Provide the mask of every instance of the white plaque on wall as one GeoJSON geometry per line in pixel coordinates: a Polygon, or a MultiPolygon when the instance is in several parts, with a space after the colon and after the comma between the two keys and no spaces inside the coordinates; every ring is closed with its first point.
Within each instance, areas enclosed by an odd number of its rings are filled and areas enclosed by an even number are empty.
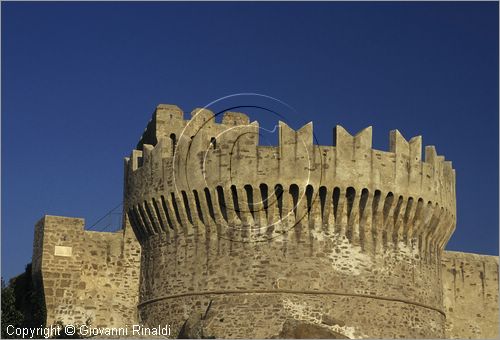
{"type": "Polygon", "coordinates": [[[71,257],[72,255],[72,247],[64,246],[55,246],[54,256],[60,256],[71,257]]]}

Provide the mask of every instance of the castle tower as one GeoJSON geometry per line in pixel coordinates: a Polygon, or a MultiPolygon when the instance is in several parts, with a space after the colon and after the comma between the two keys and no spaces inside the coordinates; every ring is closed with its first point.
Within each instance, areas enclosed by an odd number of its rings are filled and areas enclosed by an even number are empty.
{"type": "Polygon", "coordinates": [[[213,113],[205,109],[194,109],[191,120],[184,120],[182,111],[174,105],[159,105],[136,148],[125,162],[125,190],[124,209],[142,248],[140,292],[138,310],[140,321],[149,326],[171,324],[173,334],[177,333],[187,318],[194,314],[203,315],[206,336],[267,338],[279,335],[287,320],[299,320],[318,325],[346,337],[421,337],[432,338],[444,336],[446,315],[443,306],[441,254],[455,227],[456,216],[455,193],[455,173],[450,163],[431,146],[425,147],[425,159],[421,157],[422,141],[420,136],[407,140],[396,130],[391,132],[389,152],[372,149],[372,128],[367,128],[353,136],[338,125],[334,130],[334,146],[314,145],[312,122],[295,131],[283,122],[279,122],[279,146],[259,146],[259,125],[241,113],[225,112],[221,125],[215,122],[213,113]]]}

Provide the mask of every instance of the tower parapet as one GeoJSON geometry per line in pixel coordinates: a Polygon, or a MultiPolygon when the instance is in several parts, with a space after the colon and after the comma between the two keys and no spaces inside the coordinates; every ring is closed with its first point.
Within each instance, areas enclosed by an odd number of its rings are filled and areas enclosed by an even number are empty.
{"type": "Polygon", "coordinates": [[[173,105],[159,105],[131,157],[125,160],[125,209],[142,248],[142,276],[139,312],[144,323],[173,322],[174,330],[182,325],[186,311],[200,309],[205,304],[218,319],[208,327],[219,337],[269,337],[278,334],[285,319],[294,318],[320,323],[323,316],[345,319],[344,325],[329,325],[331,329],[348,336],[395,337],[438,337],[443,335],[445,315],[442,308],[440,261],[442,252],[455,227],[456,215],[455,192],[455,173],[450,162],[439,156],[433,146],[426,146],[423,160],[421,136],[406,140],[397,129],[390,133],[389,151],[372,149],[372,128],[368,127],[354,136],[338,125],[334,131],[334,146],[325,146],[313,144],[313,124],[309,123],[296,131],[283,122],[279,122],[279,145],[272,147],[259,145],[259,124],[241,113],[225,112],[221,123],[216,123],[214,114],[206,109],[194,109],[189,120],[184,120],[182,110],[173,105]],[[366,326],[366,312],[379,308],[379,315],[371,316],[377,325],[366,326]],[[270,318],[275,321],[272,327],[257,327],[270,318]],[[238,318],[250,316],[253,320],[242,325],[238,318]],[[263,306],[256,311],[255,304],[263,306]]]}
{"type": "Polygon", "coordinates": [[[177,232],[182,224],[187,230],[201,229],[208,230],[212,225],[221,224],[218,232],[227,233],[241,241],[265,240],[281,233],[285,223],[290,227],[312,220],[326,227],[339,227],[339,231],[350,240],[370,248],[372,241],[381,241],[377,236],[387,237],[382,245],[403,243],[419,246],[421,251],[436,252],[443,249],[455,226],[455,172],[450,162],[437,155],[434,145],[425,147],[425,160],[422,161],[422,139],[420,135],[407,141],[398,130],[391,131],[389,152],[372,149],[372,127],[367,128],[353,136],[338,124],[334,130],[334,146],[314,145],[312,122],[295,131],[283,122],[279,122],[279,146],[271,147],[258,145],[259,125],[241,113],[228,112],[224,115],[222,124],[215,123],[213,113],[206,109],[194,109],[192,120],[182,120],[183,112],[174,105],[159,105],[137,147],[126,161],[127,190],[126,195],[130,217],[139,222],[134,224],[137,235],[177,232]]]}

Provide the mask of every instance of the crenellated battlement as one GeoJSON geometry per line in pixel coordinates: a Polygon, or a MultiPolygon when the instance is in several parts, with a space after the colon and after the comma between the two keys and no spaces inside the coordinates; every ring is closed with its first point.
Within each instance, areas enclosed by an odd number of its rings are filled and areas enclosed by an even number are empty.
{"type": "Polygon", "coordinates": [[[138,148],[125,160],[126,174],[125,204],[139,239],[161,233],[171,237],[177,234],[216,234],[221,237],[244,242],[269,240],[285,233],[299,239],[313,230],[322,231],[323,235],[340,235],[356,245],[375,251],[393,245],[404,244],[425,253],[441,251],[454,230],[456,217],[455,196],[455,173],[450,162],[437,154],[433,146],[425,146],[425,156],[422,162],[422,139],[420,135],[407,141],[397,129],[390,132],[388,151],[372,149],[372,128],[368,127],[353,136],[339,125],[334,128],[333,146],[313,145],[313,122],[308,123],[296,131],[283,122],[279,122],[279,144],[271,147],[259,145],[259,124],[242,113],[225,112],[220,125],[210,110],[198,108],[192,111],[190,120],[184,120],[182,110],[173,105],[159,105],[138,144],[138,148]]]}
{"type": "Polygon", "coordinates": [[[205,108],[195,108],[187,120],[179,106],[162,104],[157,107],[136,147],[124,161],[123,232],[107,233],[84,230],[82,219],[46,216],[35,226],[33,276],[43,288],[49,323],[59,318],[68,323],[79,322],[91,316],[98,327],[137,323],[153,329],[168,324],[172,337],[261,338],[305,337],[352,338],[443,338],[447,336],[496,336],[498,329],[498,261],[481,256],[443,251],[456,225],[455,172],[450,161],[438,154],[434,146],[423,146],[421,135],[407,140],[398,130],[390,131],[387,151],[372,148],[372,126],[352,134],[339,125],[333,127],[333,145],[316,145],[312,121],[296,130],[281,120],[276,126],[279,138],[276,146],[259,145],[261,129],[258,122],[239,112],[222,112],[220,117],[205,108]]]}
{"type": "Polygon", "coordinates": [[[441,255],[456,225],[455,174],[452,165],[431,146],[423,147],[421,135],[407,140],[397,129],[390,132],[387,150],[373,149],[371,126],[352,134],[338,124],[333,130],[333,145],[316,145],[312,121],[295,130],[282,120],[277,123],[278,141],[276,146],[259,145],[261,129],[258,122],[239,112],[221,112],[222,118],[204,108],[195,108],[187,120],[181,109],[172,105],[159,105],[136,148],[125,161],[124,211],[142,247],[141,286],[139,309],[140,319],[151,325],[172,321],[173,329],[180,329],[188,316],[183,316],[187,309],[202,315],[209,308],[218,321],[209,324],[210,334],[232,338],[244,337],[277,338],[285,319],[308,320],[317,324],[323,324],[323,313],[343,319],[357,329],[349,329],[335,326],[335,330],[350,337],[410,338],[443,337],[446,314],[443,307],[441,255]],[[376,327],[366,326],[367,315],[376,327]]]}

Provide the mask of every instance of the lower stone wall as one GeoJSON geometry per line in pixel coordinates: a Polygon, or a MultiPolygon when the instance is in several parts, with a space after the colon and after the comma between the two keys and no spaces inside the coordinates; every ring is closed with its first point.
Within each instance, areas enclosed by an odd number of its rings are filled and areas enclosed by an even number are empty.
{"type": "Polygon", "coordinates": [[[367,297],[313,294],[264,292],[256,293],[226,293],[220,294],[195,294],[169,298],[140,306],[141,317],[150,328],[165,324],[168,319],[175,337],[184,322],[195,313],[204,317],[204,335],[220,338],[274,338],[279,336],[287,320],[299,320],[322,327],[345,338],[432,338],[442,334],[441,329],[445,317],[441,312],[408,303],[367,297]]]}
{"type": "MultiPolygon", "coordinates": [[[[370,336],[375,337],[433,337],[440,332],[435,328],[445,322],[446,328],[444,336],[448,338],[498,338],[498,330],[498,257],[447,251],[442,255],[442,272],[444,312],[405,302],[362,296],[353,296],[338,294],[312,294],[292,292],[278,286],[276,291],[203,292],[199,294],[188,290],[181,294],[166,294],[139,305],[140,319],[150,326],[157,326],[167,320],[172,328],[172,336],[176,336],[184,321],[194,314],[204,315],[205,336],[246,337],[262,338],[278,336],[287,320],[296,319],[307,321],[349,338],[370,336]]],[[[84,219],[51,216],[45,216],[36,224],[35,233],[32,272],[35,283],[44,291],[48,325],[60,320],[66,323],[83,323],[90,317],[93,326],[122,327],[139,322],[137,312],[141,250],[126,220],[122,231],[114,233],[84,231],[84,219]]],[[[153,275],[159,275],[162,269],[159,263],[153,275]]],[[[171,275],[177,270],[168,269],[171,275]]],[[[153,283],[143,278],[145,284],[153,283]]]]}
{"type": "Polygon", "coordinates": [[[102,327],[122,327],[137,321],[136,309],[138,298],[138,291],[140,256],[140,248],[129,226],[118,232],[102,232],[84,231],[84,219],[53,216],[45,216],[35,226],[35,243],[33,257],[33,277],[37,278],[37,284],[42,286],[47,312],[47,326],[61,320],[66,324],[85,323],[89,318],[93,326],[102,327]]]}
{"type": "Polygon", "coordinates": [[[324,314],[344,321],[350,335],[345,336],[388,338],[386,337],[443,337],[445,315],[442,309],[442,299],[439,256],[424,260],[420,258],[418,250],[388,242],[388,246],[367,251],[334,234],[327,235],[318,227],[308,234],[301,225],[266,242],[237,242],[210,234],[180,234],[170,238],[163,234],[152,235],[143,244],[139,313],[141,322],[152,327],[171,323],[173,334],[177,333],[186,319],[193,313],[201,313],[213,297],[212,307],[224,324],[213,323],[208,329],[215,336],[223,338],[245,337],[256,338],[277,336],[288,318],[318,323],[324,314]]]}
{"type": "Polygon", "coordinates": [[[499,332],[499,314],[498,295],[499,291],[498,272],[499,261],[497,256],[491,256],[468,253],[445,251],[442,260],[442,265],[444,304],[446,315],[446,338],[498,338],[499,332]]]}

